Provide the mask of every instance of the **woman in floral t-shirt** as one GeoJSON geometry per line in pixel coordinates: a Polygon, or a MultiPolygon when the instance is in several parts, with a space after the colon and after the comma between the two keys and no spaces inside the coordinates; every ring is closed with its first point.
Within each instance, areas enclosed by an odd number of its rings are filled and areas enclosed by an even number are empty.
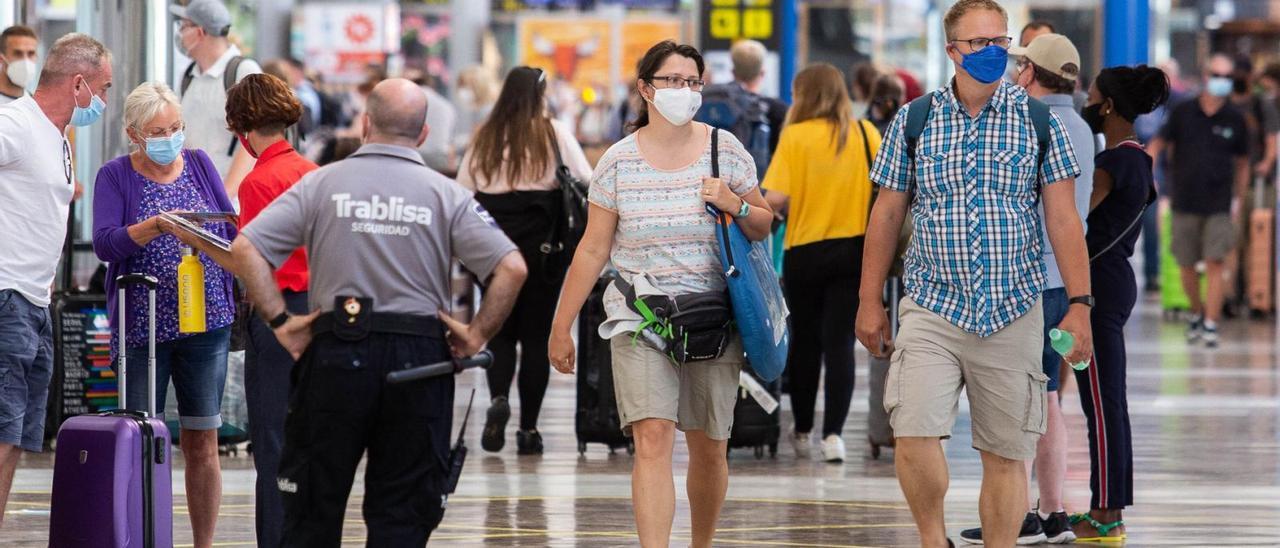
{"type": "MultiPolygon", "coordinates": [[[[717,249],[714,219],[703,210],[708,203],[737,216],[736,222],[748,237],[758,241],[768,236],[773,214],[759,192],[753,159],[729,132],[718,132],[719,179],[711,178],[711,127],[691,121],[701,102],[703,59],[695,48],[668,41],[655,45],[639,63],[636,86],[645,104],[633,126],[638,129],[611,148],[597,166],[589,193],[590,209],[587,229],[566,279],[549,341],[549,359],[558,372],[573,373],[575,355],[569,328],[608,261],[628,283],[643,278],[669,297],[724,290],[725,285],[717,249]],[[660,115],[651,117],[649,105],[660,115]]],[[[627,306],[615,285],[604,296],[608,317],[599,334],[611,341],[615,392],[624,429],[634,438],[636,453],[632,482],[634,512],[641,545],[667,545],[676,506],[671,461],[676,428],[685,432],[690,458],[687,487],[692,516],[692,546],[710,546],[728,483],[726,453],[740,371],[745,359],[737,335],[720,358],[675,367],[661,352],[632,340],[641,320],[627,306]]]]}

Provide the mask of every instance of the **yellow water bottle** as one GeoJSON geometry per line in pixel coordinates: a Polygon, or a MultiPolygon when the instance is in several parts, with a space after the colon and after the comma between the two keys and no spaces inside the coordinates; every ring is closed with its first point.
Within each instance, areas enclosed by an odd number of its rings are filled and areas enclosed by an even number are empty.
{"type": "Polygon", "coordinates": [[[179,333],[204,333],[207,329],[206,325],[204,268],[192,248],[183,246],[183,257],[177,269],[178,283],[178,307],[179,333]]]}

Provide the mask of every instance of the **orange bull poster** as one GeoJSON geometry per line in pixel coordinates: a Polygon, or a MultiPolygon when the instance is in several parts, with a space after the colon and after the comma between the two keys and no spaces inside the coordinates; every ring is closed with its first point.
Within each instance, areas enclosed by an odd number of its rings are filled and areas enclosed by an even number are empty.
{"type": "Polygon", "coordinates": [[[610,59],[614,36],[611,22],[603,19],[581,19],[527,18],[520,21],[520,40],[523,64],[540,68],[559,78],[570,82],[577,88],[612,81],[610,59]]]}

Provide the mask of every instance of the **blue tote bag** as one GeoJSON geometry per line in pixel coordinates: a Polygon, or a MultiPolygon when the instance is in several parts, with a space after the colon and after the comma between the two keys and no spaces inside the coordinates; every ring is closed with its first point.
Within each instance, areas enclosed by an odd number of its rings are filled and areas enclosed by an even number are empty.
{"type": "MultiPolygon", "coordinates": [[[[786,365],[790,338],[788,322],[789,313],[774,270],[768,241],[751,242],[729,215],[708,204],[707,211],[716,219],[719,253],[731,300],[735,322],[741,335],[748,362],[752,368],[764,381],[769,382],[780,377],[786,365]]],[[[719,178],[718,148],[718,129],[712,129],[712,177],[719,178]]]]}

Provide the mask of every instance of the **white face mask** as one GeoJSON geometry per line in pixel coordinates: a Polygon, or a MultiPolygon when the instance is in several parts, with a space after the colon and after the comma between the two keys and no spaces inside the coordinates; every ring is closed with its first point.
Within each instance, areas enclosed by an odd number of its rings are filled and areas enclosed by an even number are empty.
{"type": "Polygon", "coordinates": [[[36,63],[30,59],[21,59],[7,62],[6,75],[13,84],[23,88],[27,87],[36,72],[36,63]]]}
{"type": "Polygon", "coordinates": [[[670,88],[656,89],[652,103],[659,113],[672,124],[678,127],[688,124],[701,106],[702,98],[701,94],[686,87],[679,89],[670,88]]]}

